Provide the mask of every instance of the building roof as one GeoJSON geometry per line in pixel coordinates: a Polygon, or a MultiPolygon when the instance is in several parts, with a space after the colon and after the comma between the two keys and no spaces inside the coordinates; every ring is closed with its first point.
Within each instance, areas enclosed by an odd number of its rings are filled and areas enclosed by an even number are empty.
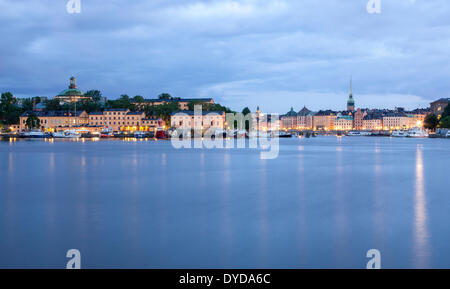
{"type": "Polygon", "coordinates": [[[441,98],[437,100],[431,103],[431,104],[440,103],[448,103],[450,102],[450,98],[441,98]]]}
{"type": "Polygon", "coordinates": [[[297,116],[297,114],[294,110],[292,106],[291,109],[289,112],[287,112],[285,116],[297,116]]]}
{"type": "Polygon", "coordinates": [[[62,91],[56,96],[64,97],[79,96],[84,96],[84,95],[80,90],[76,89],[67,89],[62,91]]]}
{"type": "Polygon", "coordinates": [[[22,114],[21,117],[27,117],[34,114],[35,115],[38,117],[78,117],[86,111],[75,111],[77,112],[71,111],[69,112],[67,111],[28,111],[22,114]]]}
{"type": "Polygon", "coordinates": [[[343,119],[345,120],[349,120],[349,121],[353,120],[353,117],[348,115],[342,115],[340,116],[339,116],[335,119],[339,120],[343,119]]]}
{"type": "Polygon", "coordinates": [[[336,115],[336,112],[335,112],[331,110],[321,110],[314,115],[319,116],[323,116],[336,115]]]}
{"type": "Polygon", "coordinates": [[[121,108],[117,109],[105,109],[105,112],[122,112],[129,111],[129,109],[121,108]]]}
{"type": "MultiPolygon", "coordinates": [[[[195,101],[204,102],[211,102],[214,100],[211,98],[172,98],[170,99],[144,99],[145,104],[146,103],[159,102],[191,102],[195,101]]],[[[136,102],[132,100],[131,102],[134,103],[136,102]]]]}
{"type": "Polygon", "coordinates": [[[131,111],[126,114],[128,115],[140,115],[144,114],[144,112],[132,111],[131,111]]]}
{"type": "Polygon", "coordinates": [[[311,112],[310,110],[305,107],[307,106],[304,106],[298,113],[297,115],[300,116],[306,116],[310,114],[311,112]]]}

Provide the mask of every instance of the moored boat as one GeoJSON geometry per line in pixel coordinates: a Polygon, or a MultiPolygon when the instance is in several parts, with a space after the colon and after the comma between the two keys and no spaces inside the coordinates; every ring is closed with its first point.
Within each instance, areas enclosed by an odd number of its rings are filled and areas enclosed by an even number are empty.
{"type": "Polygon", "coordinates": [[[400,130],[396,130],[392,132],[391,136],[394,137],[406,137],[407,135],[408,134],[404,131],[400,130]]]}
{"type": "Polygon", "coordinates": [[[429,137],[429,134],[425,131],[419,128],[415,128],[408,131],[406,136],[409,137],[416,138],[420,138],[429,137]]]}
{"type": "Polygon", "coordinates": [[[25,138],[45,138],[49,137],[49,135],[41,131],[31,131],[27,132],[24,132],[21,136],[25,138]]]}

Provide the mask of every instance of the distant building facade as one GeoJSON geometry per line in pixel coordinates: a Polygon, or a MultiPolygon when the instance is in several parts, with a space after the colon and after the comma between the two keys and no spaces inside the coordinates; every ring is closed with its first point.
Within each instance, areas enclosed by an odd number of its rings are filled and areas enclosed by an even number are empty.
{"type": "Polygon", "coordinates": [[[89,115],[84,111],[73,112],[61,111],[37,111],[35,112],[26,112],[20,116],[20,124],[19,126],[21,131],[26,130],[26,121],[30,115],[36,115],[40,122],[41,129],[47,131],[56,131],[59,129],[66,129],[72,127],[85,126],[89,124],[89,115]]]}

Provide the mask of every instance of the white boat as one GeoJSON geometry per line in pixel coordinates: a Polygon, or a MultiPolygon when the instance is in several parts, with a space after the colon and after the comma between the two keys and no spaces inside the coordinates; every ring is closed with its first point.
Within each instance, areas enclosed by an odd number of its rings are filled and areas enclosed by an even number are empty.
{"type": "Polygon", "coordinates": [[[448,131],[446,135],[446,138],[450,138],[450,131],[448,131]]]}
{"type": "Polygon", "coordinates": [[[134,137],[137,138],[145,138],[145,133],[141,131],[137,131],[135,132],[134,133],[134,137]]]}
{"type": "Polygon", "coordinates": [[[78,132],[73,130],[65,130],[67,131],[53,133],[52,136],[55,138],[79,138],[81,137],[81,133],[78,132]]]}
{"type": "Polygon", "coordinates": [[[26,138],[46,138],[47,136],[44,132],[40,131],[31,131],[27,132],[24,132],[22,136],[26,138]]]}
{"type": "Polygon", "coordinates": [[[370,136],[372,133],[371,132],[363,131],[349,131],[347,135],[350,136],[370,136]]]}
{"type": "Polygon", "coordinates": [[[292,134],[288,132],[284,131],[279,131],[279,137],[282,138],[291,138],[292,136],[292,134]]]}
{"type": "Polygon", "coordinates": [[[406,137],[407,135],[408,134],[404,131],[400,130],[396,130],[392,132],[391,136],[394,137],[406,137]]]}
{"type": "Polygon", "coordinates": [[[415,128],[410,130],[407,132],[407,137],[411,137],[418,138],[427,137],[430,135],[427,132],[419,128],[415,128]]]}

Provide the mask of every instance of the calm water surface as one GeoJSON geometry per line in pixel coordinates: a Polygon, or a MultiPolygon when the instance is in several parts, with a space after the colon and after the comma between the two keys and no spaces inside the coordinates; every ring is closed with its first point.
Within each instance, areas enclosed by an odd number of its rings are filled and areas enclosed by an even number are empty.
{"type": "Polygon", "coordinates": [[[32,140],[0,143],[0,267],[65,268],[67,250],[74,248],[81,251],[83,268],[365,268],[367,251],[373,248],[381,250],[383,268],[450,268],[450,139],[347,138],[320,137],[308,139],[280,139],[280,156],[274,160],[261,160],[259,151],[246,149],[176,150],[166,141],[113,141],[85,142],[32,140]]]}

